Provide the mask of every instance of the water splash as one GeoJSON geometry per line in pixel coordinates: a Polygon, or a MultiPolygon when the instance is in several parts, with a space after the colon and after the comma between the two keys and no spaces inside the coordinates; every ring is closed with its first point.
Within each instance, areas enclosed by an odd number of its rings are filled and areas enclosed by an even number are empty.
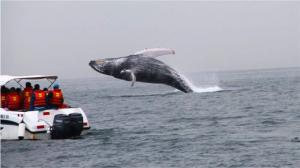
{"type": "Polygon", "coordinates": [[[202,87],[195,86],[185,75],[181,74],[180,75],[185,81],[188,85],[193,91],[193,92],[197,93],[212,92],[222,91],[223,89],[217,85],[202,87]]]}
{"type": "Polygon", "coordinates": [[[194,92],[198,93],[209,92],[213,92],[222,91],[223,89],[221,87],[217,86],[212,86],[208,87],[191,87],[194,92]]]}

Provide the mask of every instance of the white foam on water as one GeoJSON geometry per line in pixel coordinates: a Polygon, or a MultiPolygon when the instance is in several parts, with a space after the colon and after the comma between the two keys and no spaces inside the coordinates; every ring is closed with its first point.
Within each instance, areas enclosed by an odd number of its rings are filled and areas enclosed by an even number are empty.
{"type": "Polygon", "coordinates": [[[190,87],[193,91],[193,92],[198,93],[213,92],[221,91],[224,90],[220,87],[216,85],[212,86],[199,87],[194,85],[187,77],[182,74],[180,74],[180,75],[190,87]]]}
{"type": "Polygon", "coordinates": [[[211,92],[215,92],[223,90],[221,87],[217,86],[211,86],[209,87],[191,87],[194,92],[198,93],[211,92]]]}

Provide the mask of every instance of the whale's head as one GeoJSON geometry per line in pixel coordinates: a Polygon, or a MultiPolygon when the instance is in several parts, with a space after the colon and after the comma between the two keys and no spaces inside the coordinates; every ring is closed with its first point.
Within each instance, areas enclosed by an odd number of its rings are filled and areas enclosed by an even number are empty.
{"type": "Polygon", "coordinates": [[[100,73],[113,76],[118,75],[119,75],[120,71],[120,65],[126,61],[127,59],[127,57],[120,57],[118,58],[108,58],[93,60],[89,62],[89,65],[95,70],[100,73]]]}
{"type": "Polygon", "coordinates": [[[89,64],[92,68],[98,72],[103,74],[112,75],[115,65],[114,61],[116,61],[112,58],[108,58],[104,59],[99,59],[90,61],[89,64]]]}

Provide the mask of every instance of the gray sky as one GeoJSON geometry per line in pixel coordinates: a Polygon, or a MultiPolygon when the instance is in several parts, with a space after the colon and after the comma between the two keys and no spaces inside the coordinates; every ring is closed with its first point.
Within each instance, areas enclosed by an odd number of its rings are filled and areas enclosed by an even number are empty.
{"type": "Polygon", "coordinates": [[[98,2],[5,2],[1,1],[1,30],[2,34],[1,67],[2,74],[20,75],[43,74],[56,74],[64,78],[91,77],[100,75],[88,66],[89,60],[99,58],[124,56],[145,48],[158,47],[172,48],[176,50],[176,55],[164,56],[159,58],[171,66],[185,73],[206,71],[288,67],[300,66],[300,2],[294,2],[98,2]]]}

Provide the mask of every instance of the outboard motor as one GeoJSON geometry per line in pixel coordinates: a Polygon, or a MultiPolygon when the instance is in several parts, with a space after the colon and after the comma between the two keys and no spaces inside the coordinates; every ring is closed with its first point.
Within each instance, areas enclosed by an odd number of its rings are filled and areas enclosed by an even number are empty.
{"type": "Polygon", "coordinates": [[[70,136],[73,137],[80,136],[81,133],[83,129],[83,118],[82,114],[78,113],[71,113],[70,115],[69,113],[70,123],[70,136]]]}
{"type": "Polygon", "coordinates": [[[67,115],[61,114],[57,114],[59,115],[55,115],[51,132],[51,138],[54,139],[61,139],[68,138],[70,135],[70,130],[71,126],[70,117],[67,115]]]}

